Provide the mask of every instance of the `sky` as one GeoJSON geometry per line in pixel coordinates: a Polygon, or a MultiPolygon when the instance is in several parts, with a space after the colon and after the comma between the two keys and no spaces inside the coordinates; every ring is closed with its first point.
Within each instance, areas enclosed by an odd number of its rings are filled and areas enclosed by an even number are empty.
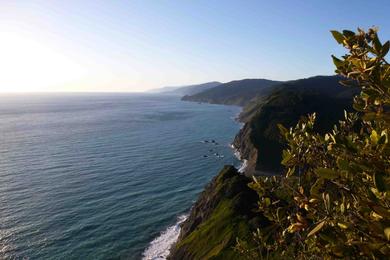
{"type": "Polygon", "coordinates": [[[264,78],[278,80],[287,80],[319,75],[329,75],[335,73],[330,54],[342,55],[344,51],[331,37],[330,30],[365,28],[378,25],[382,41],[390,39],[390,21],[388,17],[390,1],[316,1],[290,0],[224,1],[208,0],[186,1],[145,0],[139,1],[80,1],[64,0],[38,1],[0,0],[0,92],[136,92],[166,86],[186,85],[214,81],[226,82],[246,78],[264,78]]]}

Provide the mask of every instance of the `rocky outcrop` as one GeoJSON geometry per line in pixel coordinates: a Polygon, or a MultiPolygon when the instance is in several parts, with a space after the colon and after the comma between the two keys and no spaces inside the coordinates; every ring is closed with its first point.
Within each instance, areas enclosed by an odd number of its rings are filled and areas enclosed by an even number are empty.
{"type": "Polygon", "coordinates": [[[254,145],[251,137],[253,133],[252,132],[252,128],[250,124],[246,123],[240,130],[238,134],[236,135],[234,140],[233,143],[233,147],[237,150],[239,154],[240,160],[245,160],[245,169],[243,169],[244,172],[246,176],[250,176],[254,174],[255,173],[257,157],[258,157],[258,151],[254,145]]]}

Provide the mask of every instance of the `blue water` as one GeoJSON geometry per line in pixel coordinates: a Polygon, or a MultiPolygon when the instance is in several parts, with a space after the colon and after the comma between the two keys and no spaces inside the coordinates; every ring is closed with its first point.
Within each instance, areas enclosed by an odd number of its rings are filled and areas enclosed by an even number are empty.
{"type": "Polygon", "coordinates": [[[232,107],[184,102],[175,97],[150,95],[110,94],[43,94],[39,95],[0,95],[0,258],[59,259],[140,259],[145,248],[164,230],[175,223],[178,217],[188,211],[202,189],[224,164],[237,164],[229,145],[240,126],[233,120],[239,111],[238,107],[232,107]],[[206,139],[214,139],[220,144],[201,143],[206,139]],[[215,152],[225,157],[214,156],[215,152]]]}

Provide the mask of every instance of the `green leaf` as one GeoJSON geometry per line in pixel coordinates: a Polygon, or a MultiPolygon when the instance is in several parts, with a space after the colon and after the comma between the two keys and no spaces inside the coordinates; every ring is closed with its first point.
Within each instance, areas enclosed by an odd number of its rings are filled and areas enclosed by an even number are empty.
{"type": "Polygon", "coordinates": [[[339,59],[333,55],[331,55],[331,56],[333,60],[333,62],[337,68],[342,66],[344,64],[342,60],[339,59]]]}
{"type": "Polygon", "coordinates": [[[353,31],[347,30],[343,30],[343,35],[347,37],[351,37],[355,36],[355,33],[353,31]]]}
{"type": "Polygon", "coordinates": [[[337,160],[337,164],[340,170],[349,170],[349,162],[346,160],[339,158],[337,160]]]}
{"type": "Polygon", "coordinates": [[[382,207],[384,206],[376,205],[372,205],[372,209],[378,214],[384,217],[389,218],[390,218],[390,211],[387,210],[389,209],[382,207]]]}
{"type": "Polygon", "coordinates": [[[384,233],[387,240],[390,241],[390,227],[388,227],[384,229],[384,233]]]}
{"type": "Polygon", "coordinates": [[[377,132],[374,130],[372,130],[370,137],[371,141],[373,144],[377,144],[379,139],[377,132]]]}
{"type": "Polygon", "coordinates": [[[317,224],[315,228],[314,228],[309,232],[307,236],[309,237],[315,234],[321,230],[325,224],[325,221],[320,222],[319,224],[317,224]]]}
{"type": "Polygon", "coordinates": [[[349,228],[348,227],[347,224],[340,222],[337,223],[337,224],[340,228],[345,229],[349,228]]]}
{"type": "Polygon", "coordinates": [[[325,206],[328,212],[329,210],[330,212],[330,208],[331,204],[330,201],[330,197],[328,193],[323,193],[322,196],[323,194],[323,199],[325,206]]]}
{"type": "Polygon", "coordinates": [[[375,186],[379,192],[384,192],[388,190],[389,190],[388,184],[386,180],[387,180],[385,174],[376,172],[373,177],[373,179],[375,186]]]}
{"type": "Polygon", "coordinates": [[[331,32],[336,41],[340,44],[342,44],[344,40],[344,38],[343,34],[337,31],[333,30],[331,32]]]}
{"type": "Polygon", "coordinates": [[[310,190],[310,194],[314,197],[317,197],[318,198],[320,194],[320,190],[323,184],[324,184],[324,179],[322,178],[318,178],[320,179],[317,179],[315,183],[312,186],[310,190]]]}
{"type": "Polygon", "coordinates": [[[345,211],[345,208],[344,203],[341,203],[340,207],[340,211],[343,215],[345,211]]]}
{"type": "Polygon", "coordinates": [[[387,143],[387,136],[386,132],[382,131],[382,133],[378,141],[378,144],[383,144],[387,143]]]}
{"type": "Polygon", "coordinates": [[[289,161],[292,157],[291,153],[288,152],[284,150],[283,153],[283,161],[282,159],[281,164],[287,166],[287,165],[289,161]]]}
{"type": "Polygon", "coordinates": [[[381,53],[381,57],[385,57],[387,54],[389,50],[390,46],[390,42],[388,40],[382,47],[381,53]]]}
{"type": "Polygon", "coordinates": [[[277,126],[279,129],[280,133],[284,136],[286,136],[287,132],[288,134],[288,129],[286,128],[281,124],[277,124],[277,126]]]}
{"type": "Polygon", "coordinates": [[[336,171],[332,169],[326,168],[319,168],[315,170],[315,173],[320,177],[331,180],[336,178],[339,177],[339,173],[336,171]]]}
{"type": "Polygon", "coordinates": [[[286,176],[287,177],[288,177],[292,176],[295,172],[295,167],[291,167],[293,168],[288,168],[288,170],[286,176]]]}
{"type": "Polygon", "coordinates": [[[373,38],[373,46],[376,54],[380,53],[381,49],[382,49],[382,45],[378,37],[377,36],[373,38]]]}
{"type": "Polygon", "coordinates": [[[345,252],[345,248],[339,245],[335,246],[332,246],[331,249],[332,253],[339,258],[342,258],[343,257],[345,252]]]}

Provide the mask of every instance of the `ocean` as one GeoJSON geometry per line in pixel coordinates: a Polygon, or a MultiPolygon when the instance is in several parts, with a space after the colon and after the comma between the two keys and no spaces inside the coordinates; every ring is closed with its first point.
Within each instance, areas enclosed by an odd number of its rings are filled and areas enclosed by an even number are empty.
{"type": "Polygon", "coordinates": [[[166,256],[170,243],[174,242],[180,229],[178,223],[184,220],[200,192],[225,164],[240,165],[239,161],[234,157],[230,144],[241,126],[234,119],[240,111],[239,107],[182,102],[179,97],[138,94],[2,94],[0,101],[0,259],[162,259],[166,256]]]}

